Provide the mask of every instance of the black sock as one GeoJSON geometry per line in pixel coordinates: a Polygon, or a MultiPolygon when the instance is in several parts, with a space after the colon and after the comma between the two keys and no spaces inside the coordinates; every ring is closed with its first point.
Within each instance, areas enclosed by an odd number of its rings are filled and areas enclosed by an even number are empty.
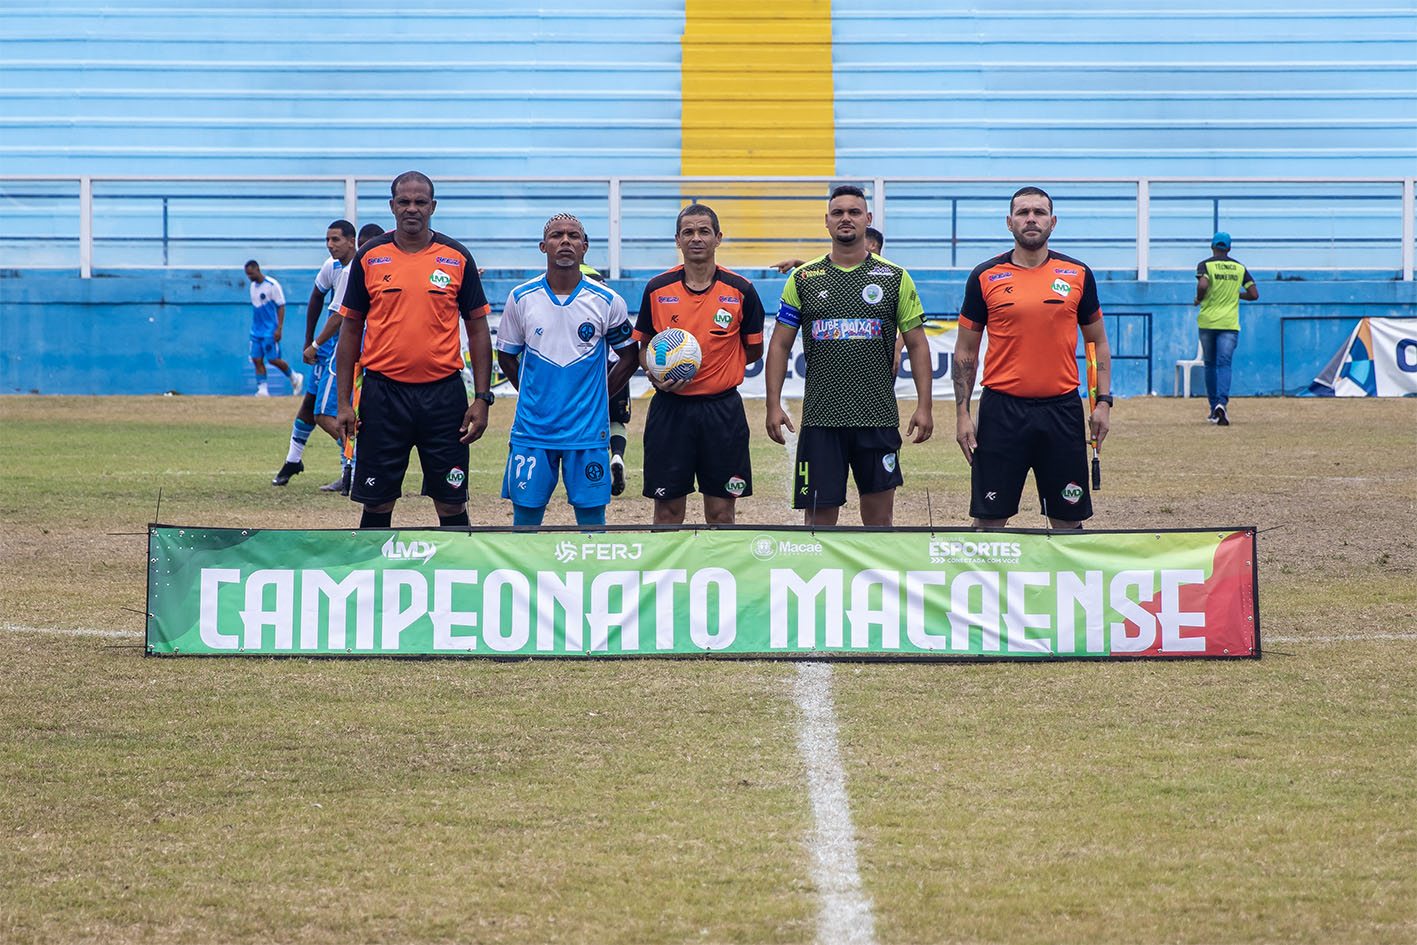
{"type": "Polygon", "coordinates": [[[611,436],[609,441],[611,454],[622,458],[626,447],[626,438],[622,436],[611,436]]]}
{"type": "Polygon", "coordinates": [[[439,516],[440,527],[466,526],[470,525],[469,515],[465,508],[462,512],[449,516],[439,516]]]}
{"type": "Polygon", "coordinates": [[[373,512],[366,507],[362,514],[359,528],[389,528],[391,525],[392,515],[392,511],[380,512],[373,512]]]}

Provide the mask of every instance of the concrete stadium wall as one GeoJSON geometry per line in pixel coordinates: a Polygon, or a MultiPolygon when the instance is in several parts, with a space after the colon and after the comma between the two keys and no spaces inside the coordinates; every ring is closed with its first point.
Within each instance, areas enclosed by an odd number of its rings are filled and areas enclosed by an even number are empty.
{"type": "MultiPolygon", "coordinates": [[[[199,271],[103,272],[86,281],[75,272],[0,270],[0,392],[58,394],[251,394],[255,379],[247,355],[250,318],[247,283],[240,269],[199,271]]],[[[1282,376],[1291,393],[1305,386],[1328,360],[1357,317],[1409,316],[1417,311],[1417,284],[1390,280],[1312,278],[1312,274],[1256,273],[1261,300],[1243,305],[1241,342],[1236,355],[1235,393],[1239,396],[1279,394],[1282,376]],[[1291,323],[1284,336],[1285,365],[1280,365],[1281,318],[1312,316],[1320,321],[1291,323]]],[[[1162,395],[1171,393],[1174,361],[1195,355],[1194,275],[1173,270],[1142,284],[1126,273],[1098,272],[1103,312],[1150,312],[1152,389],[1162,395]]],[[[285,355],[295,364],[314,269],[268,272],[281,281],[287,296],[285,355]]],[[[956,312],[963,295],[963,274],[922,273],[917,281],[927,311],[938,315],[956,312]]],[[[1146,362],[1118,360],[1114,388],[1122,397],[1146,394],[1146,362]]],[[[486,290],[496,311],[525,273],[498,271],[485,276],[486,290]]],[[[1141,354],[1145,350],[1140,321],[1127,320],[1111,343],[1118,354],[1141,354]]],[[[750,272],[770,312],[775,309],[785,278],[773,272],[750,272]]],[[[613,284],[635,311],[649,270],[613,284]]],[[[284,390],[284,379],[272,370],[272,392],[284,390]]]]}

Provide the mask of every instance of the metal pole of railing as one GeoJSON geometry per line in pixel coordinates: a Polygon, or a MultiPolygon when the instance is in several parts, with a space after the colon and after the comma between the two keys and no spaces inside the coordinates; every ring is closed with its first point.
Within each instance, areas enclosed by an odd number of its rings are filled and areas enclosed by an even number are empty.
{"type": "Polygon", "coordinates": [[[1414,280],[1414,213],[1417,209],[1414,205],[1414,183],[1417,179],[1407,176],[1402,183],[1402,280],[1410,282],[1414,280]]]}
{"type": "Polygon", "coordinates": [[[82,175],[79,180],[80,188],[80,216],[79,249],[81,278],[88,279],[92,277],[93,259],[93,215],[92,200],[93,196],[92,177],[82,175]]]}
{"type": "Polygon", "coordinates": [[[358,193],[356,178],[347,176],[344,181],[344,218],[353,224],[358,231],[357,208],[358,193]]]}
{"type": "Polygon", "coordinates": [[[162,199],[162,258],[164,267],[169,266],[169,198],[165,196],[162,199]]]}
{"type": "Polygon", "coordinates": [[[1137,179],[1136,240],[1137,281],[1142,282],[1148,281],[1149,259],[1149,216],[1150,212],[1149,191],[1149,179],[1137,179]]]}
{"type": "Polygon", "coordinates": [[[951,228],[951,268],[957,267],[958,242],[958,207],[959,201],[957,197],[952,197],[950,201],[951,211],[950,210],[951,228]]]}
{"type": "Polygon", "coordinates": [[[609,232],[608,236],[609,250],[608,266],[610,279],[618,280],[621,276],[621,179],[613,176],[609,181],[609,232]]]}
{"type": "Polygon", "coordinates": [[[875,211],[873,218],[874,226],[884,234],[886,225],[886,186],[884,177],[876,177],[873,181],[873,192],[875,211]]]}

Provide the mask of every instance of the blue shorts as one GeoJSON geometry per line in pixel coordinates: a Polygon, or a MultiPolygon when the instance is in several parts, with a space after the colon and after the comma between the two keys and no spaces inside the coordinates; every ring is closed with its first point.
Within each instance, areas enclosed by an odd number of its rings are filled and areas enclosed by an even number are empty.
{"type": "Polygon", "coordinates": [[[503,481],[502,496],[520,507],[537,508],[546,506],[557,484],[559,470],[564,469],[568,504],[578,508],[592,508],[607,505],[611,497],[611,485],[608,473],[608,449],[604,446],[575,450],[556,450],[511,444],[503,481]]]}
{"type": "Polygon", "coordinates": [[[338,387],[334,359],[321,357],[311,369],[307,392],[315,397],[313,411],[315,415],[338,416],[338,387]]]}
{"type": "Polygon", "coordinates": [[[255,359],[262,359],[269,360],[281,358],[279,343],[271,337],[252,336],[250,340],[250,358],[255,359]]]}

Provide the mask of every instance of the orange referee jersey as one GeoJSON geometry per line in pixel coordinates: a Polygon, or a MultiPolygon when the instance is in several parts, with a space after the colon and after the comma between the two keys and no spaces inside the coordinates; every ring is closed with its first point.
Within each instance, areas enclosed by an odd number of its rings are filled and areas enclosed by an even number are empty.
{"type": "Polygon", "coordinates": [[[987,331],[988,337],[982,384],[989,389],[1019,397],[1044,398],[1077,391],[1079,383],[1076,355],[1078,328],[1102,317],[1093,272],[1079,260],[1051,251],[1045,263],[1030,269],[1013,265],[1010,251],[979,264],[970,274],[960,315],[960,326],[977,331],[987,331]]]}
{"type": "Polygon", "coordinates": [[[344,296],[334,307],[341,315],[364,314],[366,319],[361,360],[363,367],[404,383],[418,383],[439,380],[460,371],[463,365],[458,324],[459,317],[485,317],[490,311],[473,258],[461,243],[434,231],[431,244],[419,253],[409,254],[398,248],[391,233],[374,239],[360,249],[350,267],[344,296]]]}
{"type": "Polygon", "coordinates": [[[745,373],[745,346],[763,342],[764,310],[757,292],[749,280],[733,271],[717,267],[711,285],[702,292],[694,292],[684,282],[683,265],[652,278],[645,288],[633,335],[641,343],[648,342],[655,334],[669,328],[680,328],[693,335],[701,347],[702,357],[700,368],[693,378],[679,393],[686,395],[711,395],[735,388],[743,382],[745,373]]]}

